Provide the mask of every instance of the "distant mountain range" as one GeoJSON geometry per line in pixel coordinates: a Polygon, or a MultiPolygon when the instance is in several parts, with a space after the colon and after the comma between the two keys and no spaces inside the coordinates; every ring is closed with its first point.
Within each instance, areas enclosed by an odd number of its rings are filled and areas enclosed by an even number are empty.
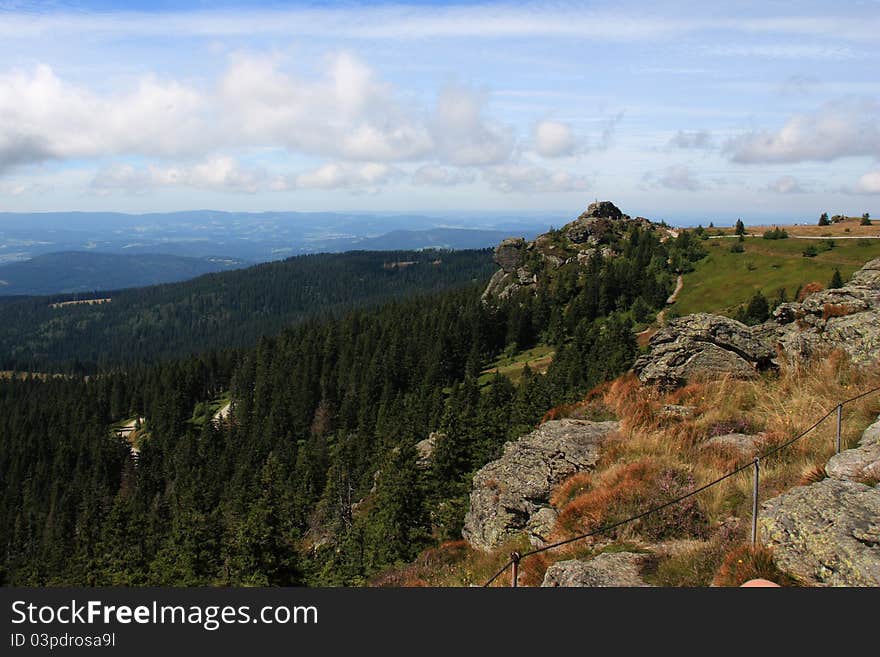
{"type": "Polygon", "coordinates": [[[0,263],[23,260],[47,253],[78,251],[125,254],[159,253],[195,257],[224,256],[254,262],[277,260],[298,254],[364,249],[473,248],[493,246],[500,235],[532,237],[546,230],[557,218],[510,218],[499,216],[450,217],[394,214],[299,213],[295,212],[236,213],[235,212],[201,211],[135,215],[116,213],[0,213],[0,263]]]}
{"type": "Polygon", "coordinates": [[[29,260],[0,265],[0,295],[37,295],[61,293],[72,293],[145,286],[186,280],[203,274],[245,267],[248,263],[238,259],[226,257],[214,257],[198,258],[164,254],[143,254],[121,255],[109,253],[69,252],[43,254],[29,260]]]}
{"type": "Polygon", "coordinates": [[[87,215],[65,213],[30,215],[0,214],[0,296],[70,293],[110,290],[186,280],[204,274],[309,253],[443,249],[463,250],[492,247],[511,235],[533,238],[541,229],[534,225],[514,223],[493,229],[438,227],[415,229],[396,228],[378,235],[368,234],[381,226],[418,225],[438,220],[418,216],[398,217],[352,217],[341,215],[284,213],[271,215],[208,213],[175,213],[167,215],[87,215]],[[363,234],[346,234],[357,229],[363,234]]]}

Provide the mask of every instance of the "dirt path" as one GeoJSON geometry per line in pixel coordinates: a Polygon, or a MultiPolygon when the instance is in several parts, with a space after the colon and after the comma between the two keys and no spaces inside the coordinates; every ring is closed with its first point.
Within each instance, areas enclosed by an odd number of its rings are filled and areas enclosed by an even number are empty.
{"type": "MultiPolygon", "coordinates": [[[[636,334],[637,341],[641,345],[646,344],[652,335],[656,332],[658,327],[663,327],[665,324],[665,315],[668,308],[665,308],[656,315],[656,326],[650,326],[636,334]]],[[[683,276],[679,274],[677,278],[675,289],[666,302],[667,306],[674,304],[683,287],[683,276]]]]}

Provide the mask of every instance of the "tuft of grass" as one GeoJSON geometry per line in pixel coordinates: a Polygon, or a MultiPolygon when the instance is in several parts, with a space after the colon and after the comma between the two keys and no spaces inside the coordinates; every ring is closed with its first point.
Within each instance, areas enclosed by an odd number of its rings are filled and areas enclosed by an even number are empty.
{"type": "Polygon", "coordinates": [[[774,563],[772,551],[767,547],[760,545],[741,544],[735,547],[725,555],[712,582],[714,586],[737,587],[752,579],[765,579],[783,586],[792,586],[798,584],[795,580],[781,571],[774,563]]]}

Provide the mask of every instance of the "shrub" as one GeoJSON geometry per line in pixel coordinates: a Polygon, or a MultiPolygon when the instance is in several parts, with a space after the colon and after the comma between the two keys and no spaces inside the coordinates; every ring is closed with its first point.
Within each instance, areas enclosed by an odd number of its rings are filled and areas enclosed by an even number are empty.
{"type": "Polygon", "coordinates": [[[730,252],[733,253],[743,253],[745,249],[744,250],[744,246],[741,242],[737,241],[730,247],[730,252]]]}
{"type": "Polygon", "coordinates": [[[814,257],[818,255],[818,250],[815,245],[809,244],[802,252],[802,257],[814,257]]]}
{"type": "Polygon", "coordinates": [[[773,229],[766,231],[763,235],[764,239],[772,240],[787,239],[789,236],[785,230],[778,227],[774,227],[773,229]]]}

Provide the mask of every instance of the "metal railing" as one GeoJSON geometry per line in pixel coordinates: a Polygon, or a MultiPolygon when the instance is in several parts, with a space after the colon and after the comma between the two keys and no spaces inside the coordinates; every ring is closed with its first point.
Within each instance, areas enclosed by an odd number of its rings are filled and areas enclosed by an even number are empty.
{"type": "Polygon", "coordinates": [[[607,532],[655,513],[688,499],[750,468],[754,468],[752,498],[751,543],[756,545],[757,537],[758,508],[761,459],[766,459],[802,439],[816,429],[829,417],[836,412],[836,453],[840,454],[842,443],[842,414],[844,406],[880,391],[879,386],[840,402],[808,428],[792,438],[755,457],[752,461],[742,465],[714,480],[700,486],[674,499],[648,509],[643,512],[619,521],[605,525],[585,533],[522,553],[513,552],[508,560],[483,586],[488,587],[495,581],[509,568],[511,569],[511,587],[518,587],[519,564],[523,559],[607,532]]]}

